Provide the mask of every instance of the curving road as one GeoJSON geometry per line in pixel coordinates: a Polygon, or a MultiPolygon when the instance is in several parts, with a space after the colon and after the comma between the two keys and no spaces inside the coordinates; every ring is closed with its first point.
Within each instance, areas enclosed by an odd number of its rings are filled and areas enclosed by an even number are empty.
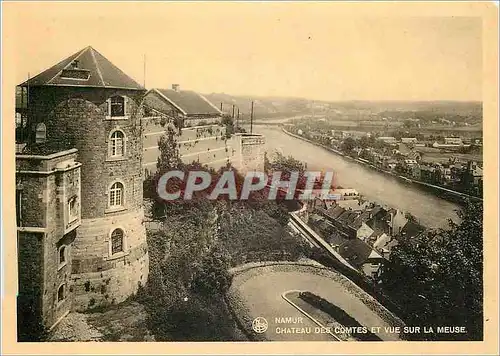
{"type": "Polygon", "coordinates": [[[254,126],[254,132],[264,134],[266,138],[266,150],[270,153],[278,151],[286,155],[290,155],[299,160],[306,162],[308,170],[332,170],[336,175],[336,184],[341,186],[354,188],[368,199],[413,214],[423,224],[429,227],[447,227],[448,218],[459,221],[455,211],[460,207],[456,204],[444,200],[410,185],[402,182],[397,179],[380,173],[314,145],[283,133],[279,127],[261,126],[254,126]]]}
{"type": "MultiPolygon", "coordinates": [[[[323,275],[315,273],[315,267],[306,267],[294,265],[282,265],[255,268],[237,275],[234,278],[230,293],[238,294],[247,309],[250,318],[264,317],[269,325],[267,330],[264,334],[267,340],[278,341],[326,341],[337,342],[330,334],[314,332],[317,325],[284,299],[282,294],[290,290],[307,290],[328,300],[344,310],[362,325],[368,327],[388,327],[393,326],[383,319],[380,315],[369,308],[362,300],[346,287],[346,283],[352,287],[351,282],[345,280],[341,282],[336,274],[330,271],[325,271],[323,275]],[[289,323],[283,322],[287,320],[282,318],[290,318],[289,323]]],[[[385,340],[400,340],[399,335],[382,331],[378,335],[385,340]]]]}

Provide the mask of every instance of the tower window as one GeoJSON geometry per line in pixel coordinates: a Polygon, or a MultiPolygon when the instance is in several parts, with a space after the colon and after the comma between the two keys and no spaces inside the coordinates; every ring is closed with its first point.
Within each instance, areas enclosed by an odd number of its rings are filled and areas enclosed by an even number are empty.
{"type": "Polygon", "coordinates": [[[61,265],[65,264],[67,260],[66,251],[67,250],[65,245],[62,245],[59,249],[59,255],[58,257],[59,261],[58,261],[60,266],[61,265]]]}
{"type": "Polygon", "coordinates": [[[111,157],[117,157],[124,156],[125,152],[125,136],[123,132],[119,130],[116,130],[111,134],[110,138],[110,142],[109,153],[111,157]]]}
{"type": "Polygon", "coordinates": [[[16,216],[17,226],[22,226],[22,213],[21,215],[22,209],[22,190],[20,189],[16,189],[16,216]]]}
{"type": "Polygon", "coordinates": [[[116,229],[112,232],[111,237],[111,254],[113,255],[124,251],[124,234],[122,229],[116,229]]]}
{"type": "Polygon", "coordinates": [[[73,196],[75,197],[70,198],[68,202],[68,212],[69,222],[71,222],[77,219],[78,217],[78,213],[77,196],[73,196]]]}
{"type": "Polygon", "coordinates": [[[36,143],[42,143],[46,141],[46,126],[44,123],[40,123],[36,125],[35,139],[36,143]]]}
{"type": "Polygon", "coordinates": [[[115,207],[119,207],[123,205],[123,193],[124,189],[123,184],[119,182],[115,182],[111,187],[109,191],[109,204],[111,208],[115,207]]]}
{"type": "Polygon", "coordinates": [[[65,298],[65,284],[63,284],[58,288],[57,295],[57,300],[58,302],[62,302],[65,298]]]}
{"type": "Polygon", "coordinates": [[[111,118],[116,117],[124,117],[126,114],[126,101],[125,97],[121,96],[114,96],[109,99],[108,100],[108,114],[111,118]]]}

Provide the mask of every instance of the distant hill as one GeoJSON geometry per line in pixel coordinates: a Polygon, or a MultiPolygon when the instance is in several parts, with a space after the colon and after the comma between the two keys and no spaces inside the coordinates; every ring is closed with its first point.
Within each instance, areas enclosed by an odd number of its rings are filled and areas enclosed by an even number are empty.
{"type": "Polygon", "coordinates": [[[227,114],[231,115],[233,105],[235,105],[235,115],[236,115],[239,107],[240,117],[245,118],[249,117],[251,110],[251,102],[254,101],[254,117],[259,118],[289,116],[308,113],[310,112],[309,101],[305,99],[297,98],[275,97],[261,97],[239,96],[235,96],[223,93],[204,94],[204,96],[216,106],[220,108],[222,102],[222,110],[227,114]]]}
{"type": "MultiPolygon", "coordinates": [[[[254,117],[260,119],[285,116],[308,115],[342,116],[346,114],[359,114],[395,116],[401,116],[392,114],[424,113],[440,116],[455,115],[478,118],[482,118],[482,102],[438,101],[363,101],[359,100],[345,101],[332,101],[310,100],[301,98],[285,97],[262,97],[238,96],[222,93],[212,93],[203,95],[220,109],[221,102],[223,110],[226,114],[232,115],[232,105],[235,104],[235,115],[240,109],[240,117],[245,118],[249,117],[252,99],[254,103],[254,117]]],[[[350,115],[349,119],[355,119],[350,115]]]]}

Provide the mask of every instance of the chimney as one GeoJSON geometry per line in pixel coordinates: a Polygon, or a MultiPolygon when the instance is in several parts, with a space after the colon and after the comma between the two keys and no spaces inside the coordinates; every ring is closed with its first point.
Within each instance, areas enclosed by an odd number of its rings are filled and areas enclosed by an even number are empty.
{"type": "Polygon", "coordinates": [[[172,89],[177,92],[180,92],[180,85],[178,84],[172,84],[172,89]]]}

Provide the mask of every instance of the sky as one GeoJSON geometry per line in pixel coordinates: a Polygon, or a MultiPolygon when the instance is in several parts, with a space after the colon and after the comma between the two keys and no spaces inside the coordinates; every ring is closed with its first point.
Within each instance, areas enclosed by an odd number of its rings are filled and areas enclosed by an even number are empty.
{"type": "Polygon", "coordinates": [[[222,92],[235,95],[288,96],[325,100],[482,100],[482,23],[480,17],[415,17],[409,12],[396,16],[387,16],[382,12],[344,13],[333,3],[306,4],[302,3],[140,3],[36,3],[22,2],[10,7],[4,5],[4,11],[16,28],[7,34],[15,39],[15,73],[18,84],[26,80],[28,73],[33,76],[89,44],[141,84],[144,80],[144,55],[146,59],[146,88],[166,88],[177,82],[181,87],[203,93],[222,92]]]}

